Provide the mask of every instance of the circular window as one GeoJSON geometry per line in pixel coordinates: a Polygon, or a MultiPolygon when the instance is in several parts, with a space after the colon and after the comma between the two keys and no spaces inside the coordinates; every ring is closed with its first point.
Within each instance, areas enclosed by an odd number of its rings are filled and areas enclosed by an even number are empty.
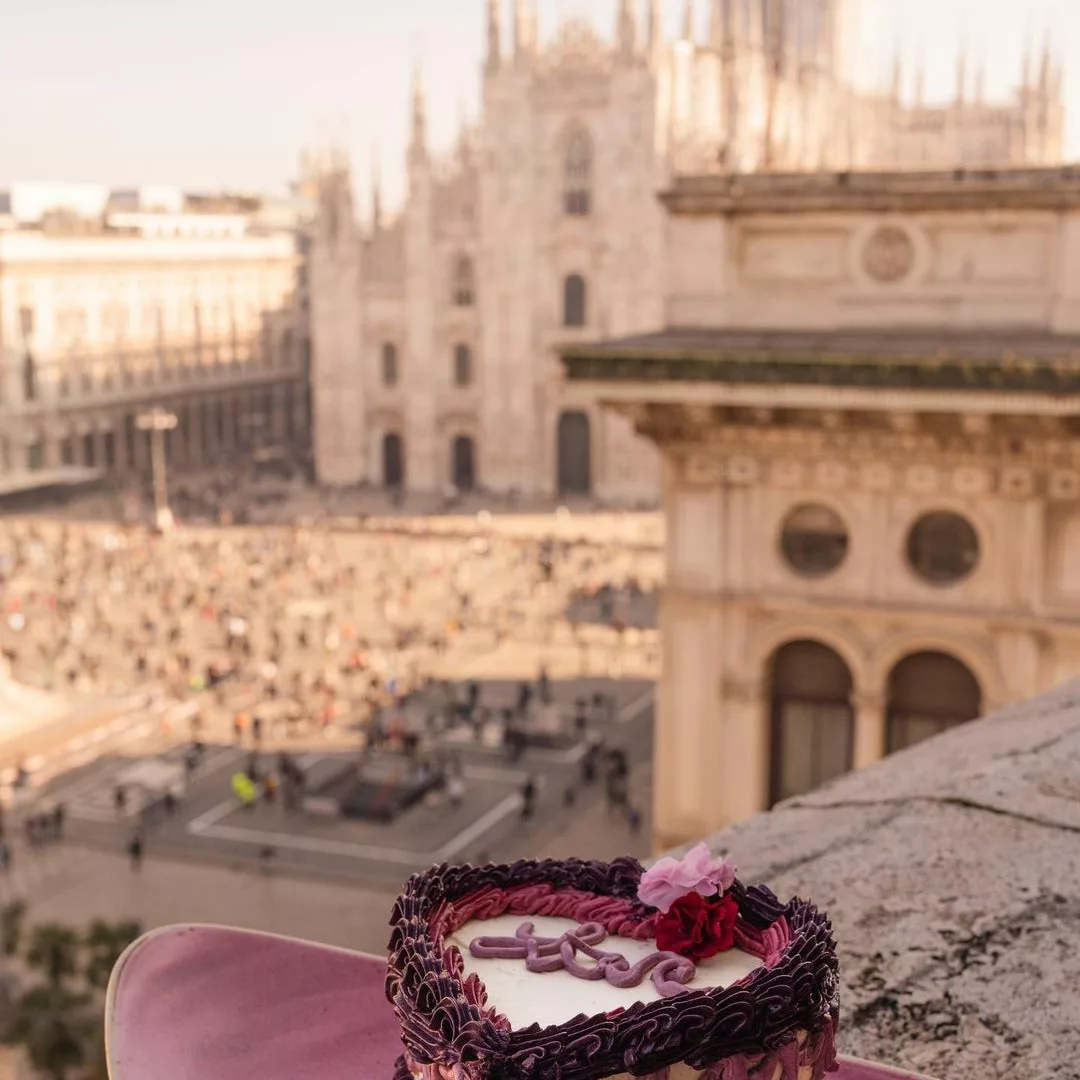
{"type": "Polygon", "coordinates": [[[907,543],[907,556],[913,571],[930,584],[950,584],[965,579],[975,568],[979,559],[979,541],[974,528],[967,519],[953,512],[932,512],[918,519],[911,529],[907,543]]]}
{"type": "Polygon", "coordinates": [[[819,577],[830,573],[839,567],[846,555],[849,542],[848,532],[841,517],[829,507],[818,504],[806,504],[797,507],[789,513],[784,522],[781,535],[781,549],[787,561],[796,572],[805,577],[819,577]]]}

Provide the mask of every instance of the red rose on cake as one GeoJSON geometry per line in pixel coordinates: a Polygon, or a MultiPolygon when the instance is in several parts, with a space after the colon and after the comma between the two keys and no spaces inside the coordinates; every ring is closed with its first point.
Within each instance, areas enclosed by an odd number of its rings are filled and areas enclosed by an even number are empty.
{"type": "Polygon", "coordinates": [[[735,922],[738,914],[737,902],[727,893],[735,879],[735,869],[730,860],[715,858],[704,843],[699,843],[680,859],[669,857],[661,859],[642,875],[638,889],[639,901],[660,911],[656,924],[657,947],[696,961],[710,957],[733,946],[735,922]]]}
{"type": "Polygon", "coordinates": [[[708,958],[733,947],[735,923],[739,908],[732,896],[706,898],[694,891],[675,901],[667,912],[656,921],[655,938],[658,949],[671,952],[696,962],[708,958]]]}

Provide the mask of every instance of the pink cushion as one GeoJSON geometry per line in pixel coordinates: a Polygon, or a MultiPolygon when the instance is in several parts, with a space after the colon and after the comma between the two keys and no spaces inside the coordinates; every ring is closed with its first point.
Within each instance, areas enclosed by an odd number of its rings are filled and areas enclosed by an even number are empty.
{"type": "MultiPolygon", "coordinates": [[[[107,1046],[111,1080],[387,1080],[402,1049],[394,1016],[384,994],[385,961],[380,958],[275,936],[213,926],[182,926],[162,929],[145,936],[128,950],[113,973],[106,1004],[107,1046]]],[[[910,1074],[843,1058],[835,1080],[909,1080],[910,1074]]]]}

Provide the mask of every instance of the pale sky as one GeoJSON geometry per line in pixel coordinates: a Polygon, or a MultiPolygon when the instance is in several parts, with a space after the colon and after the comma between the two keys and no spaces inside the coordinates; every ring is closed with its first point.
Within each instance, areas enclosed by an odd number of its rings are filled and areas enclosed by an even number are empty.
{"type": "MultiPolygon", "coordinates": [[[[283,191],[304,143],[342,141],[353,156],[362,196],[376,151],[391,201],[401,192],[412,64],[419,59],[427,85],[433,143],[449,144],[463,109],[476,113],[483,42],[485,0],[0,0],[0,187],[19,179],[103,182],[114,186],[159,183],[192,187],[283,191]]],[[[862,8],[862,69],[865,80],[890,67],[898,41],[912,71],[918,54],[925,58],[927,96],[950,96],[960,41],[966,39],[973,64],[984,56],[988,97],[1002,95],[1018,80],[1025,37],[1040,50],[1047,26],[1066,65],[1070,158],[1080,159],[1080,0],[848,0],[862,8]]],[[[614,24],[615,0],[541,0],[541,34],[549,32],[561,13],[581,13],[607,34],[614,24]]],[[[665,0],[671,32],[680,25],[684,0],[665,0]]],[[[703,27],[709,0],[696,0],[695,9],[703,27]]]]}

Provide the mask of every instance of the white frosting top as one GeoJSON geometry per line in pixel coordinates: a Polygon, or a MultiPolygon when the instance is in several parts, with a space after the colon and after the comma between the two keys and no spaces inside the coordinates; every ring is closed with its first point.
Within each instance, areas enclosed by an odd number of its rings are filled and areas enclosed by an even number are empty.
{"type": "MultiPolygon", "coordinates": [[[[661,998],[648,974],[639,986],[620,990],[603,979],[585,980],[563,971],[537,973],[528,971],[524,959],[476,958],[469,951],[469,943],[479,937],[513,937],[523,922],[533,923],[537,937],[556,938],[580,925],[577,920],[544,916],[504,915],[486,920],[471,920],[445,940],[459,949],[464,961],[465,976],[476,973],[487,989],[488,1004],[507,1018],[515,1030],[537,1023],[543,1026],[562,1024],[581,1014],[591,1016],[629,1007],[637,1001],[652,1002],[661,998]]],[[[729,986],[762,965],[759,959],[736,948],[696,963],[696,976],[686,985],[689,990],[729,986]]],[[[622,954],[632,964],[658,951],[655,941],[639,941],[611,935],[596,947],[604,951],[622,954]]],[[[579,953],[581,963],[592,963],[587,956],[579,953]]]]}

